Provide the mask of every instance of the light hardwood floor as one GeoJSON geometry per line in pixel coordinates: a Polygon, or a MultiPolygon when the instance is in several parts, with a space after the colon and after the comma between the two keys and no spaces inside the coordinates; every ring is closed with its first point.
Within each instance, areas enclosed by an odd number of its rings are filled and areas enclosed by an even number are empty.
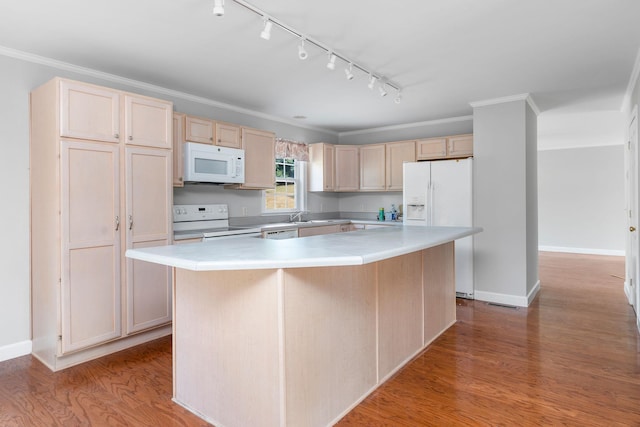
{"type": "MultiPolygon", "coordinates": [[[[338,426],[564,425],[577,426],[640,426],[640,341],[632,308],[627,303],[623,292],[624,260],[619,257],[540,253],[541,292],[531,307],[514,309],[490,305],[477,301],[458,300],[458,322],[428,348],[345,417],[338,426]]],[[[168,337],[56,373],[51,372],[30,355],[0,363],[0,426],[203,426],[207,424],[171,401],[171,343],[168,337]]]]}

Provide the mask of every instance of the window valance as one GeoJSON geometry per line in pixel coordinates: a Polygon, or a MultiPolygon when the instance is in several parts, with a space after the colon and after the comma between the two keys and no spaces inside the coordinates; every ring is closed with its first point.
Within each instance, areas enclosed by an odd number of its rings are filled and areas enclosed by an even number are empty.
{"type": "Polygon", "coordinates": [[[308,161],[309,159],[308,145],[304,143],[286,139],[280,138],[276,138],[275,145],[275,158],[287,158],[294,159],[300,161],[308,161]]]}

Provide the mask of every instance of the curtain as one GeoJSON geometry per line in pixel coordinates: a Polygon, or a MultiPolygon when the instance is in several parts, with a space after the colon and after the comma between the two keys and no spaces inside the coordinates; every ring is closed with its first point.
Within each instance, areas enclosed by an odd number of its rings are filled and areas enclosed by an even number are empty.
{"type": "Polygon", "coordinates": [[[298,161],[309,161],[308,148],[306,144],[299,142],[285,139],[281,138],[276,138],[275,145],[275,158],[287,158],[294,159],[298,161]]]}

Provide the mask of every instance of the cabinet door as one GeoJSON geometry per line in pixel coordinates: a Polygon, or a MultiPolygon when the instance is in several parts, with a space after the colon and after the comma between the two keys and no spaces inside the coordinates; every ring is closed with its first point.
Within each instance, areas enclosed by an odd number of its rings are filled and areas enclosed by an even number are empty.
{"type": "Polygon", "coordinates": [[[111,90],[69,81],[60,81],[60,136],[90,140],[110,142],[120,142],[120,124],[119,120],[120,114],[120,109],[119,105],[120,99],[119,93],[111,90]]]}
{"type": "Polygon", "coordinates": [[[322,226],[304,227],[298,229],[298,237],[306,237],[311,236],[337,233],[341,231],[340,225],[330,225],[326,226],[322,226]]]}
{"type": "Polygon", "coordinates": [[[242,128],[242,142],[245,153],[245,183],[240,187],[251,189],[257,189],[274,188],[275,182],[275,133],[252,129],[242,128]]]}
{"type": "Polygon", "coordinates": [[[417,160],[421,160],[438,159],[445,158],[447,154],[447,142],[446,138],[430,138],[428,139],[422,139],[416,141],[416,156],[417,160]]]}
{"type": "Polygon", "coordinates": [[[239,126],[227,123],[221,122],[215,122],[215,131],[216,145],[228,147],[233,148],[242,148],[241,133],[241,129],[239,126]]]}
{"type": "Polygon", "coordinates": [[[125,126],[126,144],[170,149],[172,145],[172,103],[150,98],[125,95],[125,126]]]}
{"type": "Polygon", "coordinates": [[[447,139],[447,157],[468,157],[473,155],[473,135],[470,134],[466,135],[460,135],[449,137],[447,139]]]}
{"type": "Polygon", "coordinates": [[[377,191],[381,191],[385,190],[385,171],[386,167],[385,160],[385,144],[373,144],[371,145],[364,145],[360,147],[360,190],[377,191]]]}
{"type": "MultiPolygon", "coordinates": [[[[126,228],[126,249],[166,245],[171,242],[172,233],[171,224],[172,191],[171,180],[171,152],[167,150],[136,147],[126,147],[126,186],[126,217],[123,223],[126,228]]],[[[126,258],[126,296],[127,318],[126,333],[131,333],[166,323],[171,321],[171,276],[170,267],[126,258]]]]}
{"type": "Polygon", "coordinates": [[[360,173],[359,166],[359,151],[358,146],[345,146],[337,145],[335,148],[335,191],[358,191],[359,187],[359,177],[360,173]]]}
{"type": "Polygon", "coordinates": [[[335,149],[333,145],[324,143],[315,143],[309,145],[309,151],[308,190],[312,192],[333,191],[335,178],[334,171],[335,153],[335,149]]]}
{"type": "Polygon", "coordinates": [[[119,147],[115,145],[96,144],[81,142],[61,141],[61,223],[62,254],[61,309],[61,350],[63,354],[101,343],[121,336],[120,255],[120,230],[121,225],[119,195],[119,147]]]}
{"type": "Polygon", "coordinates": [[[210,144],[214,144],[214,122],[210,120],[200,118],[191,116],[186,116],[185,121],[185,141],[210,144]]]}
{"type": "Polygon", "coordinates": [[[184,132],[184,125],[185,115],[180,113],[173,113],[173,124],[172,129],[173,139],[172,143],[173,147],[173,187],[184,187],[183,176],[183,171],[184,163],[183,154],[184,132]]]}
{"type": "Polygon", "coordinates": [[[403,164],[407,162],[416,162],[416,148],[414,141],[406,141],[404,142],[386,143],[386,189],[390,191],[403,191],[403,164]]]}

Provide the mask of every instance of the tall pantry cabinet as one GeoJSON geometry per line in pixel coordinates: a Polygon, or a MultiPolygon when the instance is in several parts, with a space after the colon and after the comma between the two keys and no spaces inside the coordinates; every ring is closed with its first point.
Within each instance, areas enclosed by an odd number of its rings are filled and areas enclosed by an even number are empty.
{"type": "Polygon", "coordinates": [[[65,79],[56,78],[31,92],[31,136],[30,159],[31,196],[31,263],[33,354],[54,371],[169,334],[171,318],[171,275],[167,267],[124,258],[125,249],[169,244],[171,240],[172,174],[172,103],[164,101],[65,79]]]}

